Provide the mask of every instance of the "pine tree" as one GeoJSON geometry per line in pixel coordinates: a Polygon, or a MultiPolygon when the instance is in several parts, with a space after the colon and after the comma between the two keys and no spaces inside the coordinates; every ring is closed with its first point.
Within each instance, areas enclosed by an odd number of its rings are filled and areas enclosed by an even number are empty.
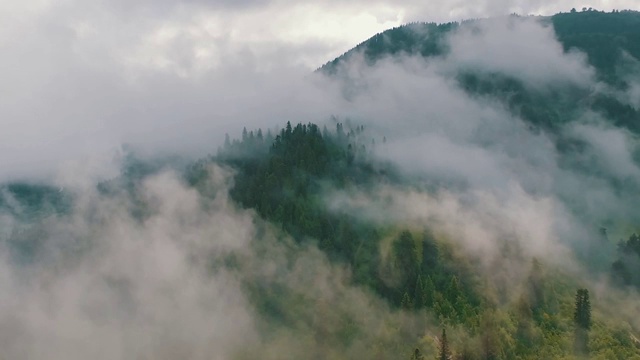
{"type": "Polygon", "coordinates": [[[434,303],[435,286],[431,277],[432,276],[427,276],[427,278],[425,282],[424,283],[424,287],[423,294],[424,296],[422,301],[426,307],[433,307],[434,303]]]}
{"type": "Polygon", "coordinates": [[[448,342],[446,335],[446,331],[443,327],[439,347],[439,349],[438,360],[448,360],[451,358],[451,354],[448,342]]]}
{"type": "Polygon", "coordinates": [[[583,302],[582,307],[583,309],[582,324],[585,329],[589,330],[591,326],[591,307],[589,298],[589,294],[587,289],[583,289],[583,302]]]}
{"type": "Polygon", "coordinates": [[[403,231],[393,245],[395,267],[400,279],[401,287],[402,288],[412,287],[415,283],[417,275],[418,263],[416,245],[412,235],[409,231],[403,231]]]}
{"type": "Polygon", "coordinates": [[[285,129],[285,133],[288,135],[290,135],[292,132],[292,126],[290,122],[291,121],[287,121],[285,129]]]}
{"type": "Polygon", "coordinates": [[[446,293],[447,298],[452,304],[456,302],[458,297],[460,296],[460,287],[459,282],[457,276],[453,275],[451,278],[449,285],[447,288],[446,293]]]}
{"type": "Polygon", "coordinates": [[[405,310],[411,310],[413,306],[409,295],[408,292],[405,292],[402,299],[401,304],[401,308],[405,310]]]}
{"type": "Polygon", "coordinates": [[[416,282],[414,296],[414,304],[416,309],[420,308],[424,306],[425,306],[425,295],[424,291],[425,291],[421,275],[418,275],[416,282]]]}
{"type": "Polygon", "coordinates": [[[578,289],[576,295],[575,300],[574,321],[577,326],[585,330],[589,330],[591,325],[591,308],[588,291],[587,289],[578,289]]]}
{"type": "Polygon", "coordinates": [[[418,348],[416,348],[413,353],[411,357],[411,360],[424,360],[424,357],[418,348]]]}
{"type": "Polygon", "coordinates": [[[527,281],[527,287],[529,302],[534,313],[536,313],[541,309],[542,309],[546,306],[545,302],[544,285],[544,278],[541,265],[539,261],[534,257],[532,261],[532,265],[527,281]]]}
{"type": "Polygon", "coordinates": [[[576,326],[575,330],[574,347],[575,352],[580,355],[588,353],[588,346],[589,338],[588,334],[591,324],[591,308],[588,291],[587,289],[578,289],[576,293],[574,315],[574,322],[576,326]]]}

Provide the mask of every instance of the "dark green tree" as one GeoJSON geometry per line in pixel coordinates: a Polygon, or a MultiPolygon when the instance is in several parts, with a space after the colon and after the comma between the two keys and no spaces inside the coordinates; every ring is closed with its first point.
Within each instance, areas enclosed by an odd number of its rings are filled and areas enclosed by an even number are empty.
{"type": "Polygon", "coordinates": [[[589,298],[589,294],[587,289],[578,289],[576,293],[575,301],[574,318],[574,322],[576,325],[578,327],[585,330],[589,330],[591,326],[591,307],[589,298]]]}
{"type": "Polygon", "coordinates": [[[534,257],[532,261],[532,266],[529,275],[527,279],[527,288],[528,301],[534,314],[539,314],[541,309],[544,309],[546,305],[545,299],[544,286],[545,288],[544,280],[544,276],[540,262],[534,257]]]}
{"type": "Polygon", "coordinates": [[[416,309],[420,308],[424,306],[425,306],[425,291],[421,276],[422,275],[418,275],[415,286],[414,299],[413,303],[414,303],[416,309]]]}
{"type": "Polygon", "coordinates": [[[292,126],[290,122],[291,121],[287,121],[287,122],[284,135],[288,137],[289,136],[292,134],[292,126]]]}
{"type": "Polygon", "coordinates": [[[418,267],[417,253],[416,244],[411,233],[408,231],[403,231],[393,245],[395,265],[396,269],[398,272],[400,280],[400,288],[405,289],[414,285],[416,280],[418,267]]]}
{"type": "Polygon", "coordinates": [[[576,326],[575,330],[574,347],[576,354],[581,355],[586,355],[588,352],[588,343],[589,341],[588,332],[591,326],[591,308],[588,291],[587,289],[578,289],[575,298],[574,321],[576,326]]]}
{"type": "Polygon", "coordinates": [[[617,249],[618,257],[611,267],[611,274],[613,282],[620,286],[634,286],[640,289],[640,236],[634,233],[626,240],[621,240],[618,244],[617,249]]]}
{"type": "Polygon", "coordinates": [[[451,353],[448,341],[446,336],[446,332],[445,328],[443,328],[441,337],[439,345],[438,360],[447,360],[451,359],[451,353]]]}
{"type": "Polygon", "coordinates": [[[433,307],[434,303],[435,286],[431,277],[432,276],[427,276],[426,280],[424,282],[424,288],[423,293],[424,297],[423,300],[422,300],[425,306],[430,308],[433,307]]]}
{"type": "Polygon", "coordinates": [[[413,307],[413,305],[410,297],[408,293],[409,292],[405,292],[402,298],[401,304],[401,308],[405,310],[411,310],[413,307]]]}
{"type": "Polygon", "coordinates": [[[410,359],[413,360],[424,360],[424,357],[418,348],[416,348],[413,353],[410,359]]]}

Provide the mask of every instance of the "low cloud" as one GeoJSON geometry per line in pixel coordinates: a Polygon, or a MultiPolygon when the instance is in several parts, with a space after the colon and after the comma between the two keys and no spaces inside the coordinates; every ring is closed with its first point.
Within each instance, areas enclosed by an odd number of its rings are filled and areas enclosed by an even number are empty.
{"type": "MultiPolygon", "coordinates": [[[[14,235],[20,232],[20,226],[39,227],[37,239],[26,237],[4,244],[1,264],[3,276],[0,285],[5,296],[0,314],[0,329],[4,354],[13,359],[80,359],[89,357],[97,359],[144,358],[174,359],[179,358],[228,358],[245,341],[250,342],[256,339],[253,316],[236,275],[223,269],[210,273],[209,261],[246,249],[253,238],[252,214],[235,210],[222,195],[208,204],[208,211],[202,208],[201,200],[195,190],[185,188],[173,173],[163,173],[147,181],[142,190],[150,216],[143,222],[136,221],[131,214],[131,204],[124,197],[104,198],[94,193],[77,193],[76,207],[70,215],[46,218],[41,224],[22,225],[14,224],[14,235]],[[13,246],[25,248],[35,260],[26,263],[11,250],[13,246]],[[15,241],[26,241],[32,243],[20,244],[15,241]]],[[[213,184],[224,192],[225,183],[213,184]]]]}
{"type": "Polygon", "coordinates": [[[138,184],[139,199],[133,201],[124,189],[107,196],[83,187],[66,189],[75,197],[73,210],[66,214],[52,215],[37,222],[23,223],[7,214],[1,216],[7,232],[2,234],[0,252],[0,292],[5,294],[0,310],[0,344],[6,357],[13,359],[119,359],[142,358],[167,359],[245,359],[259,357],[267,359],[296,359],[302,357],[352,357],[360,355],[389,357],[411,347],[417,333],[428,331],[429,318],[392,310],[368,289],[353,285],[348,267],[332,263],[312,244],[299,245],[250,211],[239,209],[227,196],[233,173],[212,164],[206,186],[214,198],[203,197],[194,189],[184,185],[176,173],[168,170],[150,176],[138,184]],[[396,332],[385,331],[393,327],[396,332]]]}
{"type": "Polygon", "coordinates": [[[571,88],[593,95],[612,92],[606,85],[597,81],[583,54],[563,52],[551,29],[534,19],[511,17],[491,22],[465,22],[448,40],[449,51],[444,57],[427,59],[405,56],[381,59],[371,68],[355,55],[338,73],[348,79],[343,89],[350,101],[345,106],[346,118],[365,123],[376,140],[375,153],[378,160],[398,167],[407,177],[396,187],[382,184],[370,191],[339,192],[329,195],[328,206],[335,211],[346,211],[369,221],[419,230],[426,226],[454,243],[486,267],[483,276],[495,280],[497,286],[517,286],[526,273],[531,257],[540,258],[552,267],[559,268],[595,286],[605,286],[582,277],[585,271],[581,261],[587,259],[592,269],[609,270],[615,245],[602,240],[600,227],[608,228],[610,239],[628,237],[629,225],[640,221],[634,208],[638,200],[637,138],[627,131],[613,127],[604,115],[577,108],[551,131],[540,129],[520,117],[518,112],[496,98],[469,94],[461,89],[456,77],[459,72],[471,71],[517,79],[533,92],[571,88]],[[388,141],[381,145],[379,139],[384,136],[388,141]]]}
{"type": "Polygon", "coordinates": [[[489,21],[479,21],[475,24],[463,27],[449,39],[451,50],[447,60],[454,62],[456,68],[473,72],[499,73],[523,81],[526,86],[539,87],[566,83],[570,85],[587,86],[592,84],[594,73],[586,64],[586,55],[579,53],[564,53],[562,45],[556,41],[555,35],[552,25],[542,26],[536,18],[526,18],[506,17],[504,18],[494,18],[489,21]]]}

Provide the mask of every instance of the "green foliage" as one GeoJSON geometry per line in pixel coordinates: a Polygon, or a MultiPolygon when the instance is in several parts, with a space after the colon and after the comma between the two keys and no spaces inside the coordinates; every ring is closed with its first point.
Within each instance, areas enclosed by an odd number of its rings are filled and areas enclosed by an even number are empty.
{"type": "MultiPolygon", "coordinates": [[[[472,96],[486,98],[503,103],[513,114],[522,118],[537,128],[548,130],[575,119],[577,102],[587,108],[601,114],[615,125],[627,128],[640,135],[640,111],[610,95],[598,93],[568,83],[551,85],[542,89],[536,89],[513,76],[498,72],[485,72],[477,70],[461,69],[454,75],[461,88],[472,96]]],[[[630,11],[615,11],[608,13],[591,10],[590,11],[561,13],[547,18],[536,18],[540,22],[552,25],[558,40],[566,52],[577,51],[585,53],[588,64],[593,67],[597,79],[623,90],[628,88],[629,74],[638,72],[640,57],[640,12],[630,11]]],[[[467,21],[462,23],[435,24],[431,23],[415,23],[390,29],[374,36],[343,55],[323,66],[320,71],[327,74],[337,74],[340,64],[361,53],[367,63],[372,64],[383,58],[405,54],[429,58],[446,56],[449,52],[447,44],[448,36],[460,27],[473,26],[493,19],[467,21]]]]}
{"type": "Polygon", "coordinates": [[[424,360],[424,357],[419,349],[416,348],[413,353],[410,359],[413,360],[424,360]]]}
{"type": "Polygon", "coordinates": [[[621,286],[633,286],[640,289],[640,236],[634,233],[625,241],[621,240],[618,244],[618,257],[611,266],[611,275],[613,282],[621,286]]]}
{"type": "Polygon", "coordinates": [[[339,66],[342,62],[347,61],[356,54],[363,54],[365,61],[371,64],[385,57],[403,54],[419,54],[426,57],[442,55],[447,51],[446,42],[446,35],[458,27],[457,23],[453,22],[442,24],[416,22],[391,29],[375,35],[371,38],[361,43],[351,50],[346,53],[322,66],[319,70],[327,74],[335,74],[339,66]]]}
{"type": "MultiPolygon", "coordinates": [[[[587,349],[574,339],[589,339],[583,335],[591,325],[589,298],[581,291],[578,316],[573,298],[574,287],[557,277],[550,277],[540,261],[533,259],[528,275],[523,276],[519,296],[511,303],[501,305],[491,298],[478,277],[476,265],[460,254],[452,244],[437,238],[428,228],[421,232],[367,222],[339,209],[328,207],[324,199],[327,190],[348,191],[354,187],[366,191],[372,183],[396,181],[392,170],[373,166],[365,153],[355,151],[365,135],[361,127],[346,129],[339,123],[333,133],[312,124],[289,124],[267,143],[268,135],[259,140],[262,131],[245,131],[244,141],[231,139],[217,156],[203,161],[190,169],[191,184],[198,189],[201,178],[197,169],[205,169],[207,161],[219,161],[235,169],[237,173],[231,195],[241,205],[254,209],[262,217],[278,226],[298,243],[315,243],[332,262],[346,265],[351,271],[353,282],[366,288],[386,300],[391,307],[423,324],[431,317],[455,333],[447,350],[451,359],[507,359],[570,358],[575,348],[587,349]],[[580,326],[572,327],[574,319],[579,319],[580,326]]],[[[275,284],[250,284],[250,293],[259,313],[286,327],[312,326],[314,319],[299,320],[322,308],[322,316],[334,318],[331,328],[315,329],[324,346],[349,346],[364,333],[360,325],[349,319],[348,313],[333,314],[336,309],[326,309],[315,300],[275,284]]],[[[436,357],[443,350],[435,344],[418,343],[415,336],[421,331],[408,331],[405,323],[386,323],[372,348],[372,352],[385,359],[391,353],[410,355],[414,358],[424,357],[421,348],[436,357]],[[386,340],[400,338],[407,340],[403,343],[386,340]]],[[[589,346],[592,357],[625,354],[637,354],[627,329],[614,336],[606,333],[609,327],[597,322],[591,338],[598,339],[598,346],[589,346]],[[611,350],[602,344],[613,343],[620,349],[611,350]]],[[[630,240],[628,245],[631,250],[638,241],[630,240]]]]}
{"type": "Polygon", "coordinates": [[[21,220],[31,220],[44,217],[53,214],[63,214],[69,212],[72,202],[72,197],[61,189],[56,188],[46,185],[21,182],[13,182],[0,186],[0,209],[21,220]]]}
{"type": "Polygon", "coordinates": [[[405,310],[412,310],[413,308],[413,304],[409,295],[407,292],[405,292],[402,299],[401,304],[401,308],[405,310]]]}
{"type": "Polygon", "coordinates": [[[446,331],[443,327],[440,339],[438,355],[438,360],[447,360],[451,359],[451,351],[449,347],[449,343],[446,335],[446,331]]]}
{"type": "Polygon", "coordinates": [[[587,289],[578,289],[576,293],[575,304],[574,317],[574,321],[577,327],[587,330],[589,330],[591,326],[591,307],[589,298],[589,294],[587,289]]]}
{"type": "Polygon", "coordinates": [[[576,327],[575,332],[574,349],[577,354],[588,354],[589,335],[588,333],[591,326],[591,308],[588,290],[584,289],[578,289],[576,293],[575,299],[574,322],[576,327]]]}
{"type": "Polygon", "coordinates": [[[605,81],[616,84],[624,84],[624,78],[620,76],[619,68],[626,66],[625,54],[640,60],[640,13],[633,11],[614,11],[609,13],[596,11],[585,11],[573,13],[561,13],[553,16],[551,20],[558,39],[567,51],[577,49],[587,54],[589,63],[598,70],[598,75],[605,81]]]}
{"type": "MultiPolygon", "coordinates": [[[[238,169],[231,196],[245,207],[253,208],[263,217],[277,224],[299,242],[312,240],[333,260],[347,263],[352,269],[355,282],[369,286],[393,305],[407,309],[433,308],[441,316],[452,321],[459,322],[474,314],[479,301],[471,286],[459,283],[466,276],[449,255],[441,253],[433,236],[426,230],[420,242],[416,240],[410,231],[402,231],[392,244],[391,275],[396,281],[389,283],[379,276],[382,263],[379,253],[380,229],[349,214],[328,210],[322,198],[325,188],[344,189],[354,186],[364,187],[393,175],[391,170],[374,171],[363,152],[354,151],[363,141],[364,128],[360,126],[346,130],[341,122],[337,124],[335,132],[320,131],[316,124],[286,124],[270,146],[258,141],[251,131],[243,130],[243,140],[225,141],[229,144],[221,150],[215,159],[238,169]]],[[[190,177],[197,188],[198,172],[192,169],[190,177]]]]}
{"type": "Polygon", "coordinates": [[[0,216],[9,216],[15,220],[15,224],[0,229],[0,239],[2,245],[7,245],[7,249],[11,254],[12,259],[20,263],[30,263],[34,261],[39,251],[46,251],[46,241],[47,234],[42,223],[46,219],[51,216],[66,216],[72,212],[73,197],[62,189],[52,187],[47,185],[22,182],[13,182],[0,186],[0,216]]]}

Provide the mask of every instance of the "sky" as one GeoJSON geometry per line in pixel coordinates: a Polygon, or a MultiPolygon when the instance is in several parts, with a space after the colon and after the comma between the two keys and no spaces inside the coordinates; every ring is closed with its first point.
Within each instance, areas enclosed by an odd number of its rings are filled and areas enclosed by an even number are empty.
{"type": "Polygon", "coordinates": [[[249,125],[263,125],[304,118],[315,121],[328,112],[310,89],[301,91],[305,77],[313,70],[375,34],[389,28],[413,21],[442,22],[512,13],[547,14],[587,6],[605,10],[634,7],[633,0],[602,1],[585,4],[579,1],[487,1],[469,3],[465,1],[349,1],[260,1],[152,0],[116,1],[41,0],[23,1],[1,0],[0,5],[0,119],[4,129],[0,134],[0,179],[49,176],[55,169],[73,167],[79,162],[91,168],[90,159],[117,157],[119,147],[125,143],[156,152],[160,149],[201,155],[213,151],[225,132],[238,132],[238,119],[249,125]],[[286,106],[297,101],[303,106],[286,106]]]}

